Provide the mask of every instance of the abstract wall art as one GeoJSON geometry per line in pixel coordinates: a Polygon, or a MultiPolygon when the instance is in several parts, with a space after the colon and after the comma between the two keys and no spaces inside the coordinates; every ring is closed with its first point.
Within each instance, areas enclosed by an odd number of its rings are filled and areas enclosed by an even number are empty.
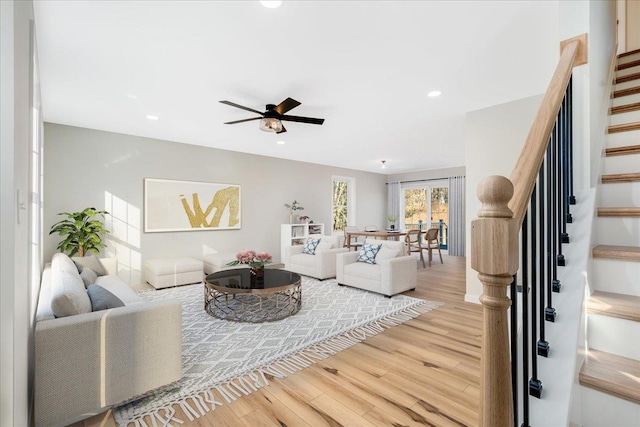
{"type": "Polygon", "coordinates": [[[213,183],[144,178],[144,232],[163,232],[186,231],[218,230],[241,229],[241,185],[233,184],[213,183]]]}

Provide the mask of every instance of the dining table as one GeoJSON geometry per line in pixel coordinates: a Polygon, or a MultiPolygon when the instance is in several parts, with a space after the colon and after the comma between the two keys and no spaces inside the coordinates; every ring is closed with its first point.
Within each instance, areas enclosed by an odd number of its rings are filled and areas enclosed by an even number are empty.
{"type": "Polygon", "coordinates": [[[380,230],[378,231],[353,231],[345,232],[345,245],[350,251],[351,247],[351,236],[366,236],[384,239],[387,240],[398,240],[400,236],[404,236],[408,233],[405,231],[380,230]]]}

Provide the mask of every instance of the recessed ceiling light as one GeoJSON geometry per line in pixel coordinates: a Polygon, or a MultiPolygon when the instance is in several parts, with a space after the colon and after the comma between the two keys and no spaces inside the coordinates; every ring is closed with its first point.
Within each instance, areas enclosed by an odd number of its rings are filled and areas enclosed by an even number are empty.
{"type": "Polygon", "coordinates": [[[146,117],[147,119],[155,121],[159,119],[159,117],[154,115],[147,115],[146,117]]]}
{"type": "Polygon", "coordinates": [[[129,93],[126,96],[130,98],[130,99],[137,100],[138,98],[139,97],[133,94],[129,93]]]}
{"type": "Polygon", "coordinates": [[[432,91],[427,94],[428,97],[437,97],[441,95],[442,93],[441,91],[435,90],[436,91],[432,91]]]}
{"type": "Polygon", "coordinates": [[[264,7],[269,8],[277,8],[281,6],[282,4],[282,0],[261,0],[260,2],[264,7]]]}
{"type": "Polygon", "coordinates": [[[277,143],[277,144],[282,145],[286,144],[284,143],[286,142],[282,140],[278,140],[277,143]]]}

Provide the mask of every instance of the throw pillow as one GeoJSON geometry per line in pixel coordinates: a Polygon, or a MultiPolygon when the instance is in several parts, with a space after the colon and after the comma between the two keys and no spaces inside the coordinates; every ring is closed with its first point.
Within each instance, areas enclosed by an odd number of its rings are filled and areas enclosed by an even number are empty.
{"type": "Polygon", "coordinates": [[[333,242],[329,240],[331,239],[322,238],[319,244],[317,245],[316,252],[319,252],[327,250],[332,249],[335,247],[333,242]]]}
{"type": "Polygon", "coordinates": [[[305,244],[303,249],[303,253],[309,254],[311,255],[315,255],[316,249],[321,240],[322,239],[317,239],[308,238],[305,244]]]}
{"type": "Polygon", "coordinates": [[[82,257],[72,257],[72,259],[78,268],[78,272],[82,272],[82,269],[86,267],[92,270],[99,276],[108,275],[106,270],[98,258],[94,255],[89,255],[82,257]]]}
{"type": "Polygon", "coordinates": [[[80,274],[80,276],[82,279],[84,283],[86,289],[89,285],[94,284],[98,276],[93,270],[87,267],[85,267],[80,274]]]}
{"type": "Polygon", "coordinates": [[[382,245],[377,243],[377,245],[365,243],[360,251],[358,258],[357,257],[357,262],[362,262],[371,264],[375,264],[375,260],[376,256],[380,250],[382,245]]]}
{"type": "Polygon", "coordinates": [[[385,245],[382,245],[381,249],[380,249],[375,258],[376,263],[378,263],[398,257],[401,253],[401,249],[392,249],[385,245]]]}
{"type": "Polygon", "coordinates": [[[123,302],[112,293],[106,289],[96,284],[92,284],[87,288],[87,292],[91,301],[92,311],[99,311],[114,308],[121,307],[125,305],[123,302]]]}

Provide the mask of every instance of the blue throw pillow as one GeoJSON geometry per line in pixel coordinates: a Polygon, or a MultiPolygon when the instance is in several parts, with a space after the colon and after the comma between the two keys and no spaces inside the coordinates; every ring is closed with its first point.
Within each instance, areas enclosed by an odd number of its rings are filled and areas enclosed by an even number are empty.
{"type": "Polygon", "coordinates": [[[381,248],[383,244],[377,244],[377,245],[365,243],[359,253],[357,260],[357,262],[362,262],[371,264],[375,264],[375,259],[377,254],[381,248]]]}
{"type": "Polygon", "coordinates": [[[317,247],[321,239],[316,239],[308,238],[305,244],[303,249],[303,253],[314,255],[317,247]]]}
{"type": "Polygon", "coordinates": [[[87,288],[87,292],[91,302],[92,307],[92,311],[99,311],[114,308],[121,307],[125,305],[122,300],[106,289],[99,285],[95,284],[92,284],[87,288]]]}

